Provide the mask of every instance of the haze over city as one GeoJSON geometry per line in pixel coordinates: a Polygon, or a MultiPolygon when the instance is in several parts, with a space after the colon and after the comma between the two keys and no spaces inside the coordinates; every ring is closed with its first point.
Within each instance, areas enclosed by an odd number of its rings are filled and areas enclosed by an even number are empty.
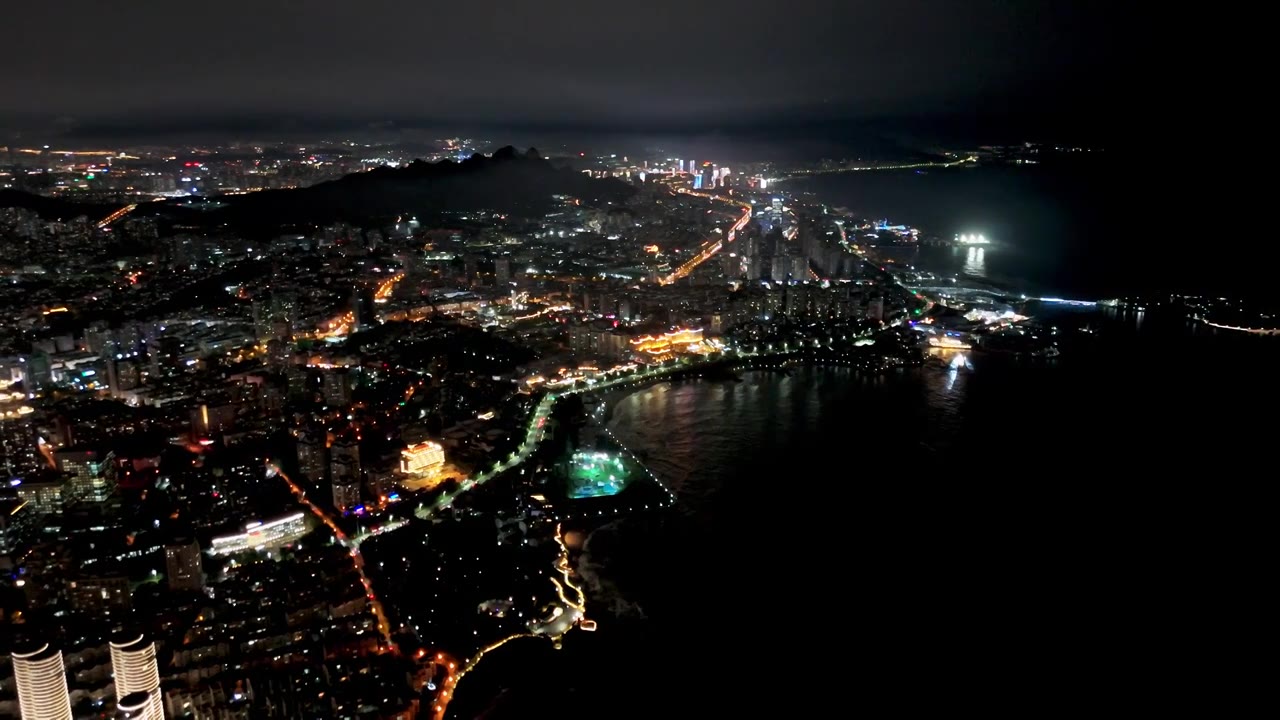
{"type": "Polygon", "coordinates": [[[325,0],[303,3],[226,2],[208,6],[137,2],[113,7],[94,2],[18,3],[6,11],[16,32],[7,49],[0,113],[31,128],[95,134],[272,129],[347,130],[374,123],[420,126],[705,132],[709,130],[902,117],[1013,118],[1053,127],[1064,113],[1075,123],[1089,118],[1081,108],[1108,96],[1118,46],[1112,10],[1104,3],[904,2],[799,3],[727,2],[623,4],[567,0],[493,7],[462,4],[346,3],[325,0]]]}

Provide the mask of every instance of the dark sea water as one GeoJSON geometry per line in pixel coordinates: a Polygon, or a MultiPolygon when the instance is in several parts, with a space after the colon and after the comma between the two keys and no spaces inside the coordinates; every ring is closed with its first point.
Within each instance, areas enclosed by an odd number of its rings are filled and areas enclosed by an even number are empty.
{"type": "Polygon", "coordinates": [[[913,258],[919,266],[957,274],[974,269],[974,256],[980,254],[977,276],[1029,294],[1094,299],[1148,291],[1211,292],[1240,291],[1242,273],[1258,275],[1240,263],[1241,253],[1253,258],[1264,243],[1244,236],[1249,230],[1228,220],[1196,220],[1179,212],[1201,206],[1152,208],[1154,193],[1173,203],[1173,196],[1154,191],[1149,171],[1120,162],[1098,159],[1047,166],[1002,166],[832,174],[779,184],[781,192],[796,193],[873,218],[885,218],[919,228],[927,235],[951,240],[957,234],[984,234],[993,244],[977,253],[966,249],[924,248],[913,258]],[[1197,259],[1202,252],[1212,249],[1223,253],[1197,259]]]}
{"type": "Polygon", "coordinates": [[[494,653],[466,680],[457,710],[484,707],[502,690],[490,717],[694,717],[821,716],[858,709],[912,713],[979,707],[1006,717],[1048,707],[1085,710],[1128,688],[1134,663],[1176,663],[1188,653],[1187,636],[1168,629],[1202,612],[1196,584],[1220,509],[1212,499],[1257,476],[1256,463],[1271,441],[1271,424],[1240,415],[1280,401],[1276,388],[1235,364],[1240,357],[1259,362],[1277,346],[1193,336],[1176,348],[1137,332],[1116,342],[1130,352],[1112,358],[1111,347],[1081,351],[1051,366],[977,357],[970,373],[933,366],[878,380],[839,369],[746,373],[741,383],[696,381],[651,386],[615,402],[611,430],[675,488],[680,502],[672,511],[580,528],[590,535],[579,561],[597,633],[571,632],[559,652],[535,640],[494,653]]]}
{"type": "MultiPolygon", "coordinates": [[[[943,363],[872,379],[839,368],[745,373],[741,382],[690,381],[652,386],[611,400],[610,429],[676,491],[679,503],[669,511],[578,528],[586,546],[577,558],[598,632],[572,632],[559,652],[538,641],[515,643],[490,656],[467,680],[451,713],[497,717],[827,717],[857,711],[906,715],[972,710],[1005,716],[1139,706],[1122,698],[1145,668],[1197,662],[1202,576],[1218,522],[1235,511],[1219,505],[1224,489],[1254,483],[1275,439],[1268,413],[1280,398],[1269,368],[1280,341],[1193,330],[1177,319],[1098,315],[1062,315],[1063,329],[1089,324],[1098,333],[1066,335],[1062,357],[1050,362],[975,354],[972,370],[950,372],[943,363]]],[[[1066,229],[1057,239],[1014,233],[1017,249],[991,265],[1062,293],[1110,292],[1111,271],[1058,273],[1056,263],[1081,263],[1100,250],[1068,248],[1066,229]]],[[[927,225],[927,208],[883,205],[867,200],[895,220],[927,225]]],[[[989,237],[1014,232],[977,216],[989,237]]]]}

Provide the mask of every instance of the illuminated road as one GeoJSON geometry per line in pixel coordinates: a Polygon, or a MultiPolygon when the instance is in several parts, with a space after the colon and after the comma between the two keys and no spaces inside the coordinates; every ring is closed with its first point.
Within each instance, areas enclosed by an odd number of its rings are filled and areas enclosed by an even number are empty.
{"type": "Polygon", "coordinates": [[[385,301],[390,297],[396,284],[404,278],[404,273],[400,273],[382,282],[376,290],[374,294],[375,301],[385,301]]]}
{"type": "Polygon", "coordinates": [[[99,229],[105,229],[118,220],[130,213],[139,206],[136,204],[130,204],[112,213],[96,224],[99,229]]]}
{"type": "Polygon", "coordinates": [[[433,712],[431,717],[435,720],[442,720],[448,704],[453,696],[455,687],[460,676],[458,660],[449,654],[441,651],[435,654],[432,663],[444,669],[445,675],[432,708],[433,712]]]}
{"type": "Polygon", "coordinates": [[[537,405],[528,425],[525,438],[515,452],[506,459],[485,471],[463,481],[455,492],[442,494],[430,507],[421,507],[414,511],[419,518],[428,519],[438,510],[449,506],[457,496],[485,483],[493,477],[524,462],[542,441],[545,436],[545,426],[556,397],[555,393],[547,393],[537,405]]]}
{"type": "Polygon", "coordinates": [[[408,524],[409,520],[399,520],[386,523],[386,524],[362,531],[350,540],[350,545],[357,549],[363,542],[371,537],[375,537],[383,533],[395,530],[408,524]]]}
{"type": "Polygon", "coordinates": [[[750,204],[735,201],[714,195],[681,189],[681,193],[729,203],[733,204],[742,208],[743,212],[741,216],[729,230],[724,240],[714,239],[707,241],[696,256],[687,261],[670,274],[659,279],[660,285],[670,285],[687,276],[701,264],[715,255],[725,244],[734,242],[736,233],[744,228],[751,218],[752,209],[750,204]]]}
{"type": "Polygon", "coordinates": [[[317,339],[323,339],[344,337],[350,332],[355,320],[353,312],[348,311],[337,316],[318,328],[313,335],[317,339]]]}
{"type": "Polygon", "coordinates": [[[978,158],[974,155],[959,160],[944,162],[929,162],[893,165],[865,166],[846,167],[827,170],[806,171],[802,170],[789,173],[791,177],[810,175],[816,175],[846,172],[852,172],[915,169],[953,167],[969,163],[976,163],[978,158]]]}
{"type": "Polygon", "coordinates": [[[1192,316],[1192,319],[1211,327],[1232,331],[1267,336],[1280,335],[1280,328],[1253,328],[1223,324],[1207,320],[1200,316],[1192,316]]]}
{"type": "Polygon", "coordinates": [[[379,631],[387,645],[398,654],[398,649],[391,637],[391,629],[382,605],[375,593],[370,582],[363,569],[363,561],[357,545],[353,545],[343,531],[327,513],[307,498],[305,490],[292,480],[275,464],[268,460],[267,467],[273,470],[288,486],[300,502],[307,506],[310,511],[333,532],[335,536],[343,546],[349,548],[354,567],[359,575],[377,622],[379,631]]]}

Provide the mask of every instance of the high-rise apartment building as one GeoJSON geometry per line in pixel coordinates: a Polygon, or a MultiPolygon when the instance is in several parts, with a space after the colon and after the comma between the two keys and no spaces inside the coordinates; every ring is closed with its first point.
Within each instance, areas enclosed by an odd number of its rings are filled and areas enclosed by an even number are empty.
{"type": "Polygon", "coordinates": [[[69,475],[64,500],[82,500],[92,502],[103,502],[109,498],[115,488],[114,455],[110,451],[103,453],[92,449],[78,448],[64,448],[53,452],[58,470],[69,475]]]}
{"type": "Polygon", "coordinates": [[[201,550],[197,541],[191,538],[185,538],[165,546],[166,569],[169,588],[178,591],[200,591],[203,587],[204,579],[202,569],[201,550]]]}
{"type": "Polygon", "coordinates": [[[139,633],[122,635],[110,641],[110,652],[118,705],[132,694],[148,693],[140,714],[129,716],[148,720],[164,720],[155,644],[139,633]]]}
{"type": "Polygon", "coordinates": [[[332,487],[332,503],[335,508],[344,513],[358,506],[361,500],[360,485],[358,481],[344,477],[334,477],[332,487]]]}
{"type": "Polygon", "coordinates": [[[361,477],[361,466],[359,446],[355,439],[343,438],[336,441],[331,448],[330,472],[333,478],[349,478],[359,481],[361,477]]]}
{"type": "Polygon", "coordinates": [[[23,720],[73,720],[62,653],[47,643],[39,643],[32,647],[12,652],[12,661],[18,694],[20,714],[23,720]]]}
{"type": "Polygon", "coordinates": [[[325,477],[327,465],[327,435],[322,431],[310,431],[305,433],[297,440],[297,454],[299,470],[308,481],[315,483],[321,482],[325,477]]]}

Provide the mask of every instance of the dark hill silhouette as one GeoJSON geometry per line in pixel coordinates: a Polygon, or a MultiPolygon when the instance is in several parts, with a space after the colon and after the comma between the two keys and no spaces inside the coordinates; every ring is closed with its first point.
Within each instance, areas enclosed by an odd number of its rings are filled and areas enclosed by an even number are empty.
{"type": "Polygon", "coordinates": [[[220,198],[227,206],[205,213],[211,221],[243,225],[351,221],[403,213],[428,215],[443,211],[470,211],[487,209],[520,215],[541,213],[553,205],[552,195],[569,195],[590,203],[626,200],[635,190],[622,181],[592,179],[577,171],[557,167],[540,156],[534,148],[523,154],[508,145],[489,156],[475,155],[460,162],[446,160],[435,163],[417,161],[400,168],[382,167],[302,189],[268,191],[220,198]]]}
{"type": "Polygon", "coordinates": [[[86,216],[92,220],[101,220],[119,207],[117,206],[74,202],[57,198],[52,198],[11,189],[0,189],[0,208],[16,207],[34,211],[46,220],[71,220],[80,216],[86,216]]]}
{"type": "MultiPolygon", "coordinates": [[[[246,231],[264,231],[283,224],[305,224],[363,220],[407,213],[429,216],[443,211],[466,212],[485,209],[517,215],[539,215],[553,206],[553,195],[569,195],[592,205],[625,200],[636,191],[628,184],[616,179],[594,179],[574,170],[555,166],[532,148],[525,154],[508,145],[487,157],[478,154],[460,162],[446,160],[435,163],[417,161],[400,168],[382,167],[305,188],[218,196],[221,208],[201,210],[190,208],[186,200],[143,203],[134,216],[156,215],[187,224],[230,225],[246,231]]],[[[68,219],[84,215],[96,220],[108,215],[117,207],[77,203],[11,190],[0,190],[0,207],[26,207],[49,219],[68,219]]]]}

